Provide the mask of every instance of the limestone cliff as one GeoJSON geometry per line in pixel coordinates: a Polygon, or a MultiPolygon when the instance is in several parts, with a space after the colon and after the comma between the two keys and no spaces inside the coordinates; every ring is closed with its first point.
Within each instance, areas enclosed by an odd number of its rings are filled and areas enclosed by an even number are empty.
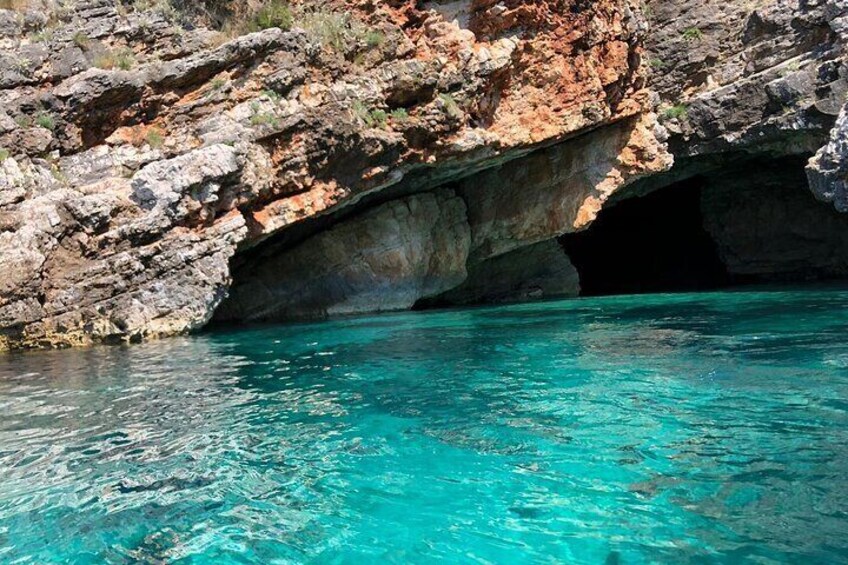
{"type": "Polygon", "coordinates": [[[101,0],[9,0],[0,3],[0,344],[0,349],[133,341],[197,330],[213,319],[233,321],[301,318],[442,304],[576,294],[579,276],[554,241],[564,234],[587,229],[604,206],[716,168],[745,154],[810,155],[822,148],[808,172],[817,194],[838,206],[844,199],[844,128],[832,131],[845,94],[845,9],[841,2],[730,2],[721,11],[693,1],[582,0],[324,1],[198,3],[101,0]]]}

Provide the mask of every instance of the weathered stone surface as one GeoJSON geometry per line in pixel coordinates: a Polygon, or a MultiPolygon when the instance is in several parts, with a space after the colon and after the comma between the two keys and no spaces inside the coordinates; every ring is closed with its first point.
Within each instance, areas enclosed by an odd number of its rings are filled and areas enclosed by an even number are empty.
{"type": "Polygon", "coordinates": [[[201,234],[185,228],[173,228],[163,237],[152,242],[138,241],[113,247],[114,234],[108,230],[125,215],[132,216],[136,207],[131,201],[129,181],[108,181],[79,190],[58,189],[22,202],[16,213],[3,216],[12,223],[12,230],[0,232],[0,263],[5,274],[0,290],[0,348],[83,345],[97,341],[129,341],[172,334],[198,328],[205,324],[224,295],[229,281],[229,261],[246,232],[243,216],[235,213],[217,219],[201,234]]]}
{"type": "Polygon", "coordinates": [[[255,262],[241,283],[231,289],[229,298],[218,311],[217,319],[251,321],[326,317],[336,315],[408,309],[421,299],[434,296],[458,285],[466,278],[466,263],[470,242],[470,230],[467,223],[464,203],[452,191],[438,190],[388,203],[318,234],[291,250],[255,262]]]}
{"type": "Polygon", "coordinates": [[[807,167],[807,175],[811,190],[820,200],[831,203],[840,212],[848,212],[848,103],[843,108],[832,132],[829,143],[821,148],[810,161],[807,167]]]}
{"type": "Polygon", "coordinates": [[[655,139],[653,115],[647,115],[639,119],[625,121],[530,155],[519,162],[488,170],[462,181],[457,188],[468,204],[473,237],[471,259],[480,261],[518,248],[554,238],[563,234],[585,228],[593,221],[604,204],[615,192],[642,177],[669,169],[671,161],[663,146],[655,139]]]}
{"type": "MultiPolygon", "coordinates": [[[[845,120],[835,121],[848,89],[845,43],[848,32],[848,9],[842,0],[649,1],[654,28],[649,32],[638,1],[525,0],[436,2],[292,1],[296,25],[290,30],[270,29],[230,38],[158,9],[129,9],[113,0],[34,1],[27,11],[0,10],[0,150],[0,225],[0,348],[134,340],[193,330],[207,322],[230,288],[235,264],[237,284],[219,316],[223,319],[305,317],[406,307],[459,286],[462,297],[533,296],[534,281],[571,280],[543,277],[547,261],[566,274],[565,260],[542,242],[588,227],[602,208],[632,190],[633,194],[752,155],[808,157],[821,148],[808,169],[815,194],[844,210],[845,120]],[[340,32],[330,39],[316,23],[315,13],[338,23],[340,32]],[[672,167],[665,139],[681,165],[666,178],[643,181],[672,167]],[[647,84],[643,60],[656,69],[647,84]],[[494,289],[483,288],[480,277],[493,279],[494,289]]],[[[738,206],[754,214],[753,197],[738,206]]]]}
{"type": "MultiPolygon", "coordinates": [[[[349,228],[343,216],[369,214],[364,208],[408,209],[406,198],[584,134],[639,139],[611,158],[610,177],[594,176],[601,184],[582,208],[585,222],[606,195],[634,175],[670,165],[656,136],[639,58],[646,27],[632,0],[604,0],[587,5],[577,0],[463,2],[463,17],[453,21],[425,4],[348,0],[292,2],[296,23],[292,30],[269,29],[229,39],[158,9],[129,8],[113,0],[35,1],[23,12],[0,11],[0,149],[11,154],[0,166],[0,269],[9,274],[0,290],[0,348],[68,345],[141,339],[196,329],[209,319],[231,284],[231,258],[261,251],[266,241],[323,241],[314,233],[342,221],[338,229],[368,234],[368,228],[349,228]],[[341,22],[341,37],[328,38],[304,8],[341,22]],[[640,150],[651,158],[638,164],[640,150]]],[[[374,291],[352,284],[342,300],[317,301],[299,307],[283,298],[279,309],[301,315],[403,307],[463,282],[465,238],[451,229],[424,245],[419,234],[433,230],[416,214],[393,233],[395,244],[370,242],[372,250],[405,249],[400,273],[372,284],[404,283],[378,300],[374,291]]],[[[517,231],[496,253],[538,241],[544,235],[517,231]]],[[[574,219],[565,214],[546,223],[547,238],[572,228],[574,219]]],[[[444,197],[420,194],[415,203],[444,197]]],[[[528,214],[538,219],[542,203],[528,214]]]]}
{"type": "Polygon", "coordinates": [[[580,292],[579,274],[555,239],[518,249],[470,266],[467,280],[461,285],[433,299],[432,304],[465,304],[518,302],[536,299],[577,296],[580,292]]]}
{"type": "Polygon", "coordinates": [[[762,154],[809,154],[819,148],[825,141],[848,91],[848,71],[842,22],[848,13],[848,5],[841,0],[810,2],[799,0],[763,0],[717,3],[694,0],[657,0],[648,3],[651,16],[652,30],[647,43],[647,57],[653,69],[650,84],[660,92],[669,111],[665,125],[673,132],[669,145],[676,157],[740,151],[762,154]]]}
{"type": "Polygon", "coordinates": [[[804,187],[803,159],[788,159],[779,164],[752,162],[738,168],[731,168],[710,178],[702,193],[702,210],[705,227],[717,244],[720,255],[730,274],[740,281],[794,280],[840,278],[848,277],[848,215],[840,214],[829,205],[818,201],[804,187]]]}

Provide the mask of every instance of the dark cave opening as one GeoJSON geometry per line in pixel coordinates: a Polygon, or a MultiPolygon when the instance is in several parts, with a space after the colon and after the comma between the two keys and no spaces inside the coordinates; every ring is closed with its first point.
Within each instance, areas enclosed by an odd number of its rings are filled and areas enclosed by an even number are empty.
{"type": "Polygon", "coordinates": [[[764,157],[732,161],[707,168],[702,173],[646,194],[645,187],[630,187],[634,194],[603,210],[593,224],[583,232],[563,236],[559,241],[579,273],[582,296],[596,295],[709,290],[734,285],[848,280],[848,215],[837,212],[833,206],[816,200],[808,186],[805,171],[807,156],[799,155],[776,159],[764,157]]]}
{"type": "Polygon", "coordinates": [[[731,279],[720,257],[718,247],[704,227],[701,209],[701,195],[705,183],[702,177],[694,177],[640,197],[632,197],[602,211],[589,229],[562,237],[559,241],[580,275],[581,294],[585,296],[673,291],[693,291],[714,289],[730,285],[731,279]]]}

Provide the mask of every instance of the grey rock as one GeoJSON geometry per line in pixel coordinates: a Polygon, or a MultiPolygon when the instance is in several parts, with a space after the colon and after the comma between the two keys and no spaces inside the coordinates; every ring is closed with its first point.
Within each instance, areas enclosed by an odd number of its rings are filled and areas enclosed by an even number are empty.
{"type": "Polygon", "coordinates": [[[579,274],[561,247],[555,239],[518,249],[473,265],[468,268],[468,278],[463,284],[433,299],[434,304],[461,304],[521,302],[546,298],[571,297],[579,295],[580,291],[579,274]]]}
{"type": "Polygon", "coordinates": [[[451,191],[440,190],[390,202],[317,235],[289,251],[262,260],[255,269],[241,277],[241,284],[233,287],[228,298],[215,316],[221,320],[270,320],[327,317],[325,316],[408,309],[421,299],[434,296],[458,285],[466,278],[466,261],[470,244],[470,231],[466,219],[464,202],[451,191]]]}
{"type": "Polygon", "coordinates": [[[778,163],[750,162],[737,167],[728,167],[711,177],[702,192],[702,210],[705,227],[717,243],[720,256],[728,271],[739,280],[814,280],[848,277],[848,215],[840,214],[830,205],[817,201],[804,186],[803,158],[786,159],[778,163]]]}
{"type": "Polygon", "coordinates": [[[848,102],[842,110],[832,131],[829,142],[816,153],[807,166],[807,176],[811,190],[816,197],[825,202],[831,203],[839,212],[848,212],[848,102]]]}
{"type": "MultiPolygon", "coordinates": [[[[166,216],[169,222],[185,221],[192,214],[199,214],[203,208],[213,207],[219,200],[219,191],[224,183],[241,169],[235,150],[228,145],[213,145],[198,149],[168,160],[154,162],[141,169],[132,179],[132,199],[143,209],[154,215],[166,216]]],[[[148,216],[147,220],[156,221],[148,216]]]]}

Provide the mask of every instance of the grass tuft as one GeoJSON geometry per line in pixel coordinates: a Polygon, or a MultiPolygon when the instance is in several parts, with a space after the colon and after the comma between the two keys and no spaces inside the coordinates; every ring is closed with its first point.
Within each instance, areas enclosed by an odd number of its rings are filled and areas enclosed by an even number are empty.
{"type": "Polygon", "coordinates": [[[55,129],[55,120],[49,113],[45,112],[40,112],[35,118],[34,123],[38,126],[46,129],[52,131],[55,129]]]}
{"type": "Polygon", "coordinates": [[[703,32],[697,27],[690,27],[683,31],[682,34],[683,38],[689,41],[700,41],[704,36],[703,32]]]}
{"type": "Polygon", "coordinates": [[[123,49],[111,50],[98,55],[93,62],[94,66],[103,69],[118,69],[127,71],[133,68],[136,62],[134,52],[128,48],[121,48],[123,49]]]}
{"type": "Polygon", "coordinates": [[[293,16],[287,2],[279,0],[272,0],[254,12],[248,20],[244,23],[244,31],[253,32],[271,28],[279,28],[283,30],[290,30],[293,24],[293,16]]]}
{"type": "Polygon", "coordinates": [[[86,34],[81,31],[74,34],[72,40],[75,45],[84,51],[88,50],[90,46],[90,40],[86,34]]]}
{"type": "Polygon", "coordinates": [[[409,119],[409,115],[407,110],[403,108],[399,108],[392,111],[390,115],[393,121],[400,122],[404,122],[409,119]]]}
{"type": "Polygon", "coordinates": [[[371,30],[366,32],[364,40],[367,47],[372,48],[378,47],[385,42],[385,36],[382,32],[375,30],[371,30]]]}
{"type": "Polygon", "coordinates": [[[369,128],[374,128],[385,129],[388,124],[389,113],[381,109],[370,109],[360,101],[358,100],[353,102],[351,109],[356,119],[369,128]]]}
{"type": "Polygon", "coordinates": [[[150,128],[145,136],[145,140],[149,146],[153,149],[157,149],[161,148],[164,144],[164,137],[161,131],[157,128],[150,128]]]}
{"type": "Polygon", "coordinates": [[[443,107],[449,116],[456,119],[463,117],[463,112],[451,94],[443,93],[438,95],[438,97],[443,107]]]}
{"type": "Polygon", "coordinates": [[[686,119],[687,115],[687,106],[684,104],[677,104],[677,105],[670,107],[665,110],[663,114],[664,118],[669,120],[674,119],[686,119]]]}

